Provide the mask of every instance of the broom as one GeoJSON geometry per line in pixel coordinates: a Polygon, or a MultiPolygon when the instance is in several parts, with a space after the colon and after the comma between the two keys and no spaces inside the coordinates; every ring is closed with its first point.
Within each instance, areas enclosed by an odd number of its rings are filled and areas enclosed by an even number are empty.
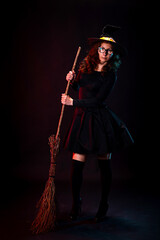
{"type": "MultiPolygon", "coordinates": [[[[56,135],[52,134],[49,138],[50,152],[50,160],[49,177],[46,183],[44,192],[43,193],[37,205],[38,210],[39,209],[36,217],[32,223],[31,229],[33,233],[38,234],[40,233],[49,231],[54,229],[55,228],[56,218],[56,213],[55,192],[55,179],[56,161],[56,157],[58,153],[59,149],[60,141],[60,136],[59,136],[61,124],[63,116],[64,110],[65,105],[62,105],[62,107],[57,130],[56,135]]],[[[74,71],[76,64],[81,48],[82,47],[79,47],[73,64],[72,71],[74,71]]],[[[67,86],[65,92],[65,94],[67,94],[69,89],[70,81],[68,81],[67,86]]]]}

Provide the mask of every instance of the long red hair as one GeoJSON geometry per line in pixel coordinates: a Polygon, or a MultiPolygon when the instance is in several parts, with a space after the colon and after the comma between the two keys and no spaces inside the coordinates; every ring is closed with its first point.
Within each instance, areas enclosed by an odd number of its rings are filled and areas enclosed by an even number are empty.
{"type": "MultiPolygon", "coordinates": [[[[96,43],[95,43],[91,49],[90,49],[88,54],[81,63],[79,68],[79,72],[80,71],[84,73],[92,73],[96,68],[99,62],[98,47],[99,47],[102,45],[100,44],[107,41],[100,41],[96,43]]],[[[112,44],[114,53],[113,55],[106,65],[103,67],[102,72],[108,72],[106,71],[113,69],[111,70],[117,71],[121,63],[120,55],[118,53],[114,47],[114,45],[110,42],[108,43],[112,44]]]]}

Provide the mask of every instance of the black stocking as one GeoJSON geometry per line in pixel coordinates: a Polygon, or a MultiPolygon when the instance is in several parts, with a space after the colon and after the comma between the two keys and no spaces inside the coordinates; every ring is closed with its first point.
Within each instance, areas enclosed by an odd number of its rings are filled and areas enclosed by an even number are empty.
{"type": "Polygon", "coordinates": [[[99,170],[100,168],[101,184],[101,198],[98,211],[96,216],[99,217],[103,217],[105,216],[108,209],[108,198],[110,190],[112,178],[112,174],[110,160],[98,160],[99,170]]]}
{"type": "Polygon", "coordinates": [[[72,211],[78,211],[78,210],[80,203],[80,193],[83,177],[83,172],[84,164],[86,163],[78,161],[73,159],[72,161],[71,178],[72,197],[73,198],[72,211]]]}

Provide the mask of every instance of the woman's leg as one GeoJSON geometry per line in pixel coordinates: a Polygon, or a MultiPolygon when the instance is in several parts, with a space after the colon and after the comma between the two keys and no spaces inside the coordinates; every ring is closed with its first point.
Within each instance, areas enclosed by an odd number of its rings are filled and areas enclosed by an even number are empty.
{"type": "Polygon", "coordinates": [[[111,166],[110,161],[111,157],[111,153],[104,155],[99,155],[98,158],[98,163],[100,171],[101,181],[101,198],[97,214],[96,215],[95,221],[97,222],[102,220],[105,216],[107,212],[108,208],[108,199],[111,185],[112,177],[111,166]]]}
{"type": "Polygon", "coordinates": [[[73,153],[72,159],[75,160],[82,162],[85,162],[86,158],[86,155],[83,154],[73,153]]]}
{"type": "Polygon", "coordinates": [[[76,219],[80,211],[81,203],[80,193],[83,177],[83,170],[85,162],[86,156],[81,154],[73,153],[72,162],[71,175],[71,179],[72,197],[73,201],[72,206],[72,210],[70,216],[71,219],[74,220],[76,219]]]}

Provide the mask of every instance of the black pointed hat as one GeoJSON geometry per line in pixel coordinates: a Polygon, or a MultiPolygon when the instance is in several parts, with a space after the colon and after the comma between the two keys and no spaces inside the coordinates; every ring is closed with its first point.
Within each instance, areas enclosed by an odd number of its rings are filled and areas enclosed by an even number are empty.
{"type": "Polygon", "coordinates": [[[127,52],[126,48],[125,48],[118,43],[117,42],[113,37],[113,35],[116,31],[120,30],[120,27],[111,25],[107,25],[103,28],[101,36],[98,38],[88,38],[88,43],[91,48],[95,43],[103,41],[106,41],[112,43],[117,51],[121,56],[125,56],[127,53],[127,52]]]}

